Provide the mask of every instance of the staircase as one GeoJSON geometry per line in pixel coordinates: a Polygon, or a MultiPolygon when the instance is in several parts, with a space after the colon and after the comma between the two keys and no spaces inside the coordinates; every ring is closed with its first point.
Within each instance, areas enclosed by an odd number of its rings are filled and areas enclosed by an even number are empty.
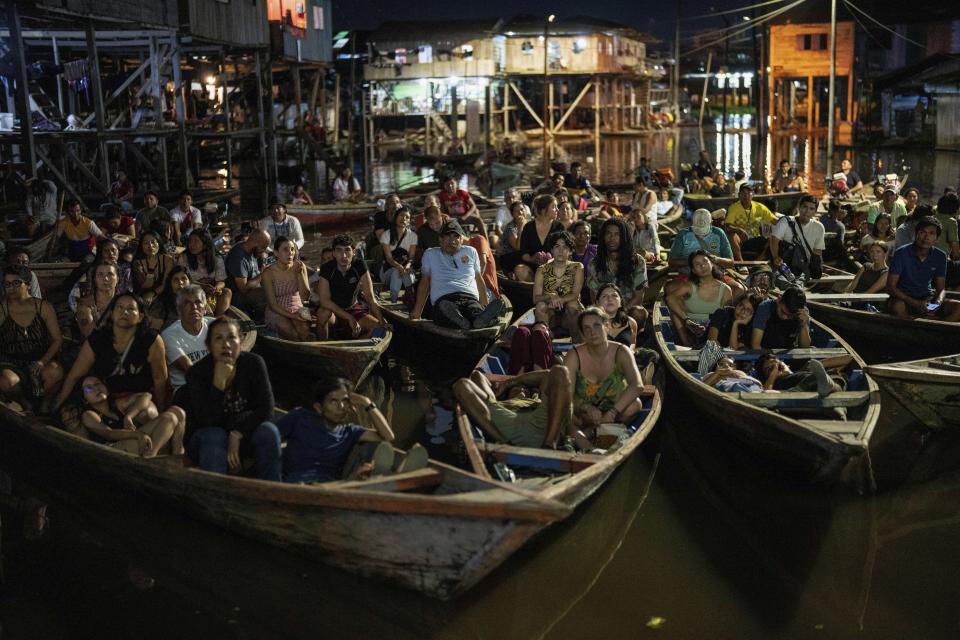
{"type": "Polygon", "coordinates": [[[444,137],[450,139],[454,138],[452,132],[448,124],[443,117],[434,111],[430,111],[429,116],[433,125],[438,133],[438,137],[444,137]]]}

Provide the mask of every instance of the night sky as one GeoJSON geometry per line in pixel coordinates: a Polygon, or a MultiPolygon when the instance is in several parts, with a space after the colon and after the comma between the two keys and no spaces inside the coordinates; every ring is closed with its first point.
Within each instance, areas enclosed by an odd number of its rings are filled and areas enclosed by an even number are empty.
{"type": "MultiPolygon", "coordinates": [[[[675,5],[671,2],[648,0],[592,0],[588,2],[569,0],[527,0],[520,2],[513,0],[483,0],[479,2],[457,2],[449,0],[415,0],[408,2],[392,2],[381,0],[333,0],[334,23],[339,28],[371,29],[386,21],[423,18],[428,20],[506,17],[521,13],[536,15],[556,14],[561,21],[564,16],[587,15],[626,24],[662,37],[672,37],[675,17],[675,5]]],[[[717,0],[712,2],[688,0],[684,4],[686,16],[707,13],[711,6],[729,8],[751,4],[749,0],[717,0]]],[[[715,20],[696,21],[697,25],[709,26],[720,23],[715,20]]]]}

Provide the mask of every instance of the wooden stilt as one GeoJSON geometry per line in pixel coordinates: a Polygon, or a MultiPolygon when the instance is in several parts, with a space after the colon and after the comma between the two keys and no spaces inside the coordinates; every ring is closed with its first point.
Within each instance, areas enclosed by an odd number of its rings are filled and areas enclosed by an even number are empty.
{"type": "Polygon", "coordinates": [[[37,154],[32,127],[32,118],[29,103],[29,83],[26,68],[24,45],[21,30],[20,17],[16,7],[17,3],[7,1],[8,24],[10,32],[11,48],[16,58],[16,66],[17,88],[16,97],[17,109],[20,114],[20,126],[22,142],[21,147],[21,152],[26,168],[25,174],[29,177],[36,177],[36,164],[37,154]]]}

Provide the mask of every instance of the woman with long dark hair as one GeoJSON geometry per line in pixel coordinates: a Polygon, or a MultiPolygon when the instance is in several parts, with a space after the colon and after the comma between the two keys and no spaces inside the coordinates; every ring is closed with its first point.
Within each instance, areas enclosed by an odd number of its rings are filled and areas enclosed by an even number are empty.
{"type": "Polygon", "coordinates": [[[192,282],[204,289],[210,307],[215,316],[219,316],[226,312],[232,302],[232,293],[225,285],[227,275],[223,259],[216,254],[213,238],[209,232],[204,229],[194,229],[189,234],[186,245],[186,251],[178,257],[178,264],[185,267],[192,282]]]}
{"type": "Polygon", "coordinates": [[[680,342],[688,347],[705,341],[708,324],[713,313],[730,302],[733,294],[729,286],[714,276],[714,266],[707,252],[701,249],[690,254],[687,261],[690,268],[688,280],[682,282],[666,296],[666,303],[670,310],[671,320],[680,342]]]}
{"type": "Polygon", "coordinates": [[[617,287],[629,315],[635,319],[641,327],[645,325],[647,314],[642,305],[644,292],[647,282],[646,262],[636,255],[631,232],[622,217],[614,217],[604,222],[600,229],[597,254],[588,267],[586,283],[593,302],[597,303],[600,287],[605,284],[613,284],[617,287]]]}
{"type": "Polygon", "coordinates": [[[138,255],[133,264],[133,272],[136,292],[141,296],[148,306],[152,305],[154,301],[162,295],[164,291],[168,275],[173,266],[173,259],[168,255],[161,252],[162,239],[155,231],[145,231],[140,238],[138,255]]]}

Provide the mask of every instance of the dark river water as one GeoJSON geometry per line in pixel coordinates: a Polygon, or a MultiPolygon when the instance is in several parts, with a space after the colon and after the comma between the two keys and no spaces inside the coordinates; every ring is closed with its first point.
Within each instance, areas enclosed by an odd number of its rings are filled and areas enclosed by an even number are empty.
{"type": "MultiPolygon", "coordinates": [[[[113,486],[89,486],[67,497],[50,496],[48,532],[38,543],[25,541],[16,516],[3,519],[4,583],[0,584],[0,638],[470,638],[494,640],[540,638],[840,638],[945,639],[960,637],[960,442],[958,434],[925,435],[894,400],[884,396],[882,416],[870,445],[877,492],[871,496],[807,487],[765,465],[711,428],[711,422],[668,384],[662,420],[639,451],[573,516],[533,541],[457,602],[442,603],[356,577],[184,517],[162,505],[144,501],[113,486]]],[[[405,366],[409,352],[399,345],[362,389],[387,409],[402,447],[424,442],[434,457],[455,462],[461,457],[449,426],[448,381],[431,366],[405,366]]],[[[633,152],[658,157],[672,137],[604,142],[607,155],[622,147],[619,171],[624,171],[633,152]]],[[[274,389],[284,407],[302,402],[307,385],[273,365],[274,389]]],[[[327,235],[310,238],[306,255],[315,256],[327,235]]],[[[932,163],[949,163],[956,182],[957,159],[932,154],[932,163]]]]}

